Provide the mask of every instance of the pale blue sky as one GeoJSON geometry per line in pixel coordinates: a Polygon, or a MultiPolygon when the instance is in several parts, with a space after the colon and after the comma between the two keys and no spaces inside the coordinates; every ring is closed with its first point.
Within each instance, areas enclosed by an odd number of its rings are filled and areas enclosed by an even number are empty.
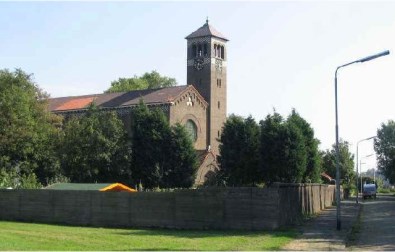
{"type": "MultiPolygon", "coordinates": [[[[352,143],[351,150],[355,151],[357,141],[375,134],[381,123],[395,118],[394,86],[395,82],[395,3],[389,2],[264,2],[0,2],[0,68],[19,68],[34,74],[36,82],[53,97],[100,93],[109,87],[111,81],[121,77],[128,77],[155,70],[165,75],[175,77],[180,85],[186,84],[186,42],[184,37],[203,25],[207,16],[214,27],[230,39],[228,46],[228,112],[244,116],[252,115],[258,122],[274,109],[286,117],[293,107],[312,124],[323,149],[329,148],[335,139],[334,122],[334,72],[337,66],[387,49],[392,51],[392,55],[369,62],[348,67],[339,71],[339,117],[340,137],[352,143]]],[[[372,154],[371,144],[365,143],[360,146],[360,156],[372,154]]],[[[372,168],[375,160],[371,157],[363,169],[372,168]]]]}

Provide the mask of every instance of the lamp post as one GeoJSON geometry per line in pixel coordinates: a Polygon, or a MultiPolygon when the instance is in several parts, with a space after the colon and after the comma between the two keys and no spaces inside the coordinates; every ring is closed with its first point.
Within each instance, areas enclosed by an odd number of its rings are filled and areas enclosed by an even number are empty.
{"type": "Polygon", "coordinates": [[[358,195],[359,197],[358,188],[358,146],[360,142],[366,141],[372,139],[373,139],[377,136],[371,136],[373,137],[366,138],[361,140],[357,142],[356,159],[356,190],[357,188],[356,202],[358,205],[358,195]]]}
{"type": "Polygon", "coordinates": [[[361,63],[375,59],[379,57],[385,56],[389,54],[390,53],[387,49],[386,51],[357,60],[337,67],[335,73],[335,110],[336,126],[335,124],[336,132],[336,194],[337,216],[337,230],[341,230],[340,206],[340,181],[339,160],[339,141],[338,120],[337,89],[337,73],[339,69],[352,64],[357,63],[361,63]]]}

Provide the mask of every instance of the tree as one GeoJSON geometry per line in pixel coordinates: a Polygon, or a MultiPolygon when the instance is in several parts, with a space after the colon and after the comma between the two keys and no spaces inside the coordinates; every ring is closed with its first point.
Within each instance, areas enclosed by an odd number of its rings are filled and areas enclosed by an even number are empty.
{"type": "Polygon", "coordinates": [[[314,137],[314,131],[310,124],[297,113],[295,109],[293,109],[287,120],[288,123],[293,124],[300,129],[303,136],[303,141],[306,149],[307,155],[307,162],[306,171],[303,176],[303,182],[310,182],[317,183],[321,182],[320,176],[321,172],[321,160],[318,148],[319,140],[314,137]]]}
{"type": "Polygon", "coordinates": [[[192,140],[185,128],[185,127],[177,123],[173,126],[171,128],[170,138],[168,142],[168,145],[163,151],[169,152],[168,153],[166,161],[166,166],[162,180],[162,187],[173,188],[189,188],[194,184],[198,167],[198,162],[197,158],[196,153],[193,146],[192,140]]]}
{"type": "Polygon", "coordinates": [[[59,117],[53,115],[47,111],[47,101],[48,95],[39,88],[34,82],[32,76],[19,69],[12,72],[6,69],[0,71],[0,168],[4,173],[17,174],[20,176],[37,177],[41,183],[45,184],[59,173],[59,163],[56,154],[56,145],[59,133],[59,129],[57,125],[60,121],[59,117]]]}
{"type": "Polygon", "coordinates": [[[167,119],[162,110],[156,109],[150,110],[141,100],[139,105],[133,112],[133,117],[132,130],[133,134],[132,141],[132,158],[133,176],[136,183],[142,183],[144,187],[148,188],[161,187],[189,187],[193,185],[195,179],[197,168],[197,158],[190,138],[184,127],[177,124],[171,128],[167,119]]]}
{"type": "Polygon", "coordinates": [[[261,164],[265,182],[270,183],[276,182],[293,183],[300,183],[302,180],[306,170],[307,160],[307,153],[304,142],[304,138],[302,132],[294,123],[286,122],[283,119],[278,113],[274,112],[274,115],[268,115],[265,120],[260,121],[261,133],[261,137],[260,142],[261,146],[260,150],[261,164]]]}
{"type": "Polygon", "coordinates": [[[137,108],[133,112],[133,122],[132,130],[133,134],[132,141],[132,163],[134,178],[139,180],[135,182],[141,182],[147,188],[159,187],[165,170],[165,160],[170,157],[167,156],[167,152],[162,151],[169,145],[167,141],[170,137],[170,128],[163,112],[156,109],[150,111],[146,105],[141,101],[137,108]]]}
{"type": "Polygon", "coordinates": [[[220,170],[220,176],[225,180],[228,185],[242,186],[249,185],[254,185],[257,183],[262,181],[262,173],[259,166],[259,127],[255,121],[251,116],[245,119],[239,116],[231,115],[227,120],[224,125],[220,140],[219,150],[220,154],[218,158],[221,169],[220,170]]]}
{"type": "Polygon", "coordinates": [[[390,120],[386,123],[382,123],[380,128],[377,131],[377,136],[374,142],[374,148],[377,155],[378,168],[381,172],[392,184],[395,183],[395,122],[392,120],[390,120]]]}
{"type": "Polygon", "coordinates": [[[63,139],[62,138],[61,160],[62,168],[66,176],[70,178],[71,182],[89,183],[98,182],[121,182],[130,184],[131,173],[130,164],[130,147],[128,142],[127,135],[122,122],[114,112],[101,112],[92,104],[87,113],[80,117],[71,118],[65,125],[63,139]]]}
{"type": "Polygon", "coordinates": [[[177,85],[176,79],[165,76],[161,76],[158,72],[154,71],[150,73],[146,73],[141,76],[135,76],[131,78],[119,78],[118,80],[111,82],[111,87],[104,92],[108,93],[119,92],[124,92],[136,90],[150,89],[166,87],[171,87],[177,85]]]}
{"type": "MultiPolygon", "coordinates": [[[[349,145],[347,141],[340,140],[339,145],[339,162],[340,178],[343,185],[348,185],[352,184],[355,178],[354,165],[354,155],[350,153],[349,149],[349,145]]],[[[331,150],[327,150],[321,153],[322,157],[322,168],[327,174],[333,178],[336,178],[336,145],[334,144],[331,150]]]]}
{"type": "Polygon", "coordinates": [[[22,174],[19,172],[15,170],[9,170],[8,172],[4,169],[0,169],[0,189],[12,188],[13,189],[38,189],[42,187],[34,173],[26,174],[22,174]]]}

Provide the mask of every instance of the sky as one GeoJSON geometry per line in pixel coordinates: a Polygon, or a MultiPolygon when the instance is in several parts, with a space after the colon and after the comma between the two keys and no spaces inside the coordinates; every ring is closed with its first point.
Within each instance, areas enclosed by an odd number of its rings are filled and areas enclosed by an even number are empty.
{"type": "MultiPolygon", "coordinates": [[[[387,50],[391,50],[391,55],[360,64],[353,64],[338,71],[339,136],[350,143],[350,150],[355,153],[357,141],[375,135],[381,124],[395,118],[394,86],[395,82],[395,2],[343,1],[314,2],[308,1],[253,1],[249,2],[225,1],[214,2],[202,1],[178,2],[162,2],[0,2],[0,69],[21,69],[34,75],[35,82],[53,97],[69,96],[100,93],[109,88],[111,82],[121,77],[131,77],[155,70],[164,75],[176,78],[179,85],[186,85],[186,36],[203,25],[208,16],[210,24],[231,40],[227,43],[228,101],[228,113],[246,117],[252,115],[258,122],[275,110],[286,118],[293,108],[312,125],[322,150],[329,149],[335,141],[334,76],[336,67],[361,58],[387,50]]],[[[359,157],[374,153],[372,140],[359,143],[359,157]]],[[[375,167],[375,156],[363,159],[362,171],[375,167]]]]}

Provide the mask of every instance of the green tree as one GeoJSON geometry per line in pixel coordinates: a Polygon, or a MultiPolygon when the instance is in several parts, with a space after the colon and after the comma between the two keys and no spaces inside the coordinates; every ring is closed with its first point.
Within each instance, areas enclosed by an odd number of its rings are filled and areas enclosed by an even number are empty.
{"type": "Polygon", "coordinates": [[[168,139],[170,139],[170,127],[165,116],[162,111],[154,108],[151,112],[148,108],[141,100],[137,108],[133,112],[133,126],[132,130],[133,134],[132,141],[132,158],[133,176],[137,181],[142,183],[145,188],[152,188],[160,186],[165,169],[166,159],[171,157],[167,156],[168,152],[164,151],[168,146],[168,139]]]}
{"type": "Polygon", "coordinates": [[[42,187],[34,173],[26,174],[22,174],[14,169],[7,172],[5,169],[0,169],[0,189],[8,188],[17,189],[38,189],[42,187]]]}
{"type": "Polygon", "coordinates": [[[108,93],[119,92],[124,92],[136,90],[151,89],[166,87],[171,87],[177,85],[176,79],[164,76],[161,76],[157,71],[151,71],[153,72],[143,74],[142,76],[135,76],[131,78],[119,78],[118,80],[111,82],[111,87],[104,92],[108,93]]]}
{"type": "Polygon", "coordinates": [[[52,114],[47,111],[47,99],[48,95],[39,88],[34,82],[32,76],[19,69],[12,72],[6,69],[0,71],[0,168],[5,172],[22,176],[32,177],[37,175],[40,182],[44,184],[59,173],[59,163],[56,154],[56,145],[59,134],[59,129],[55,126],[61,121],[58,117],[52,114]]]}
{"type": "Polygon", "coordinates": [[[277,113],[275,111],[273,115],[268,115],[265,120],[260,121],[261,129],[260,153],[262,170],[264,175],[264,179],[266,183],[280,182],[291,183],[301,183],[306,170],[307,160],[307,152],[305,147],[303,134],[299,128],[293,123],[287,122],[277,113]]]}
{"type": "Polygon", "coordinates": [[[254,185],[262,181],[262,173],[259,166],[259,127],[255,121],[251,116],[245,119],[239,116],[231,115],[227,120],[224,125],[220,140],[219,150],[220,154],[218,158],[221,169],[220,170],[220,177],[229,185],[241,186],[250,185],[254,185]]]}
{"type": "MultiPolygon", "coordinates": [[[[343,185],[348,185],[352,184],[355,178],[354,165],[354,155],[350,151],[348,142],[340,140],[339,145],[339,162],[340,178],[343,185]]],[[[322,156],[322,167],[325,172],[333,178],[336,178],[336,145],[334,144],[331,150],[327,150],[321,154],[322,156]]]]}
{"type": "Polygon", "coordinates": [[[303,176],[303,181],[306,182],[318,183],[321,182],[320,173],[321,175],[321,160],[319,151],[318,147],[319,143],[319,140],[315,138],[313,129],[308,122],[304,119],[293,109],[287,120],[288,123],[293,124],[300,129],[303,136],[303,141],[306,149],[307,155],[307,162],[306,171],[303,176]]]}
{"type": "Polygon", "coordinates": [[[92,105],[84,116],[70,118],[65,125],[61,153],[62,168],[66,176],[70,178],[71,182],[81,182],[85,183],[100,182],[121,182],[130,184],[131,173],[130,164],[130,149],[123,123],[114,112],[102,112],[92,105]]]}
{"type": "Polygon", "coordinates": [[[156,109],[150,110],[141,100],[139,105],[133,112],[133,117],[132,130],[133,134],[132,141],[132,158],[133,176],[136,183],[142,183],[145,188],[166,187],[189,187],[193,185],[197,170],[197,158],[190,138],[184,127],[178,124],[174,126],[170,127],[169,123],[162,110],[156,109]]]}
{"type": "Polygon", "coordinates": [[[386,123],[382,123],[380,128],[377,131],[377,136],[374,142],[374,148],[377,155],[378,168],[381,172],[392,184],[395,183],[395,122],[392,120],[390,120],[386,123]]]}
{"type": "Polygon", "coordinates": [[[168,152],[166,160],[166,166],[162,180],[162,187],[173,188],[189,188],[194,184],[198,167],[198,162],[195,149],[194,149],[192,141],[189,135],[184,126],[183,126],[178,123],[171,127],[170,139],[168,141],[168,145],[163,151],[168,152]]]}

